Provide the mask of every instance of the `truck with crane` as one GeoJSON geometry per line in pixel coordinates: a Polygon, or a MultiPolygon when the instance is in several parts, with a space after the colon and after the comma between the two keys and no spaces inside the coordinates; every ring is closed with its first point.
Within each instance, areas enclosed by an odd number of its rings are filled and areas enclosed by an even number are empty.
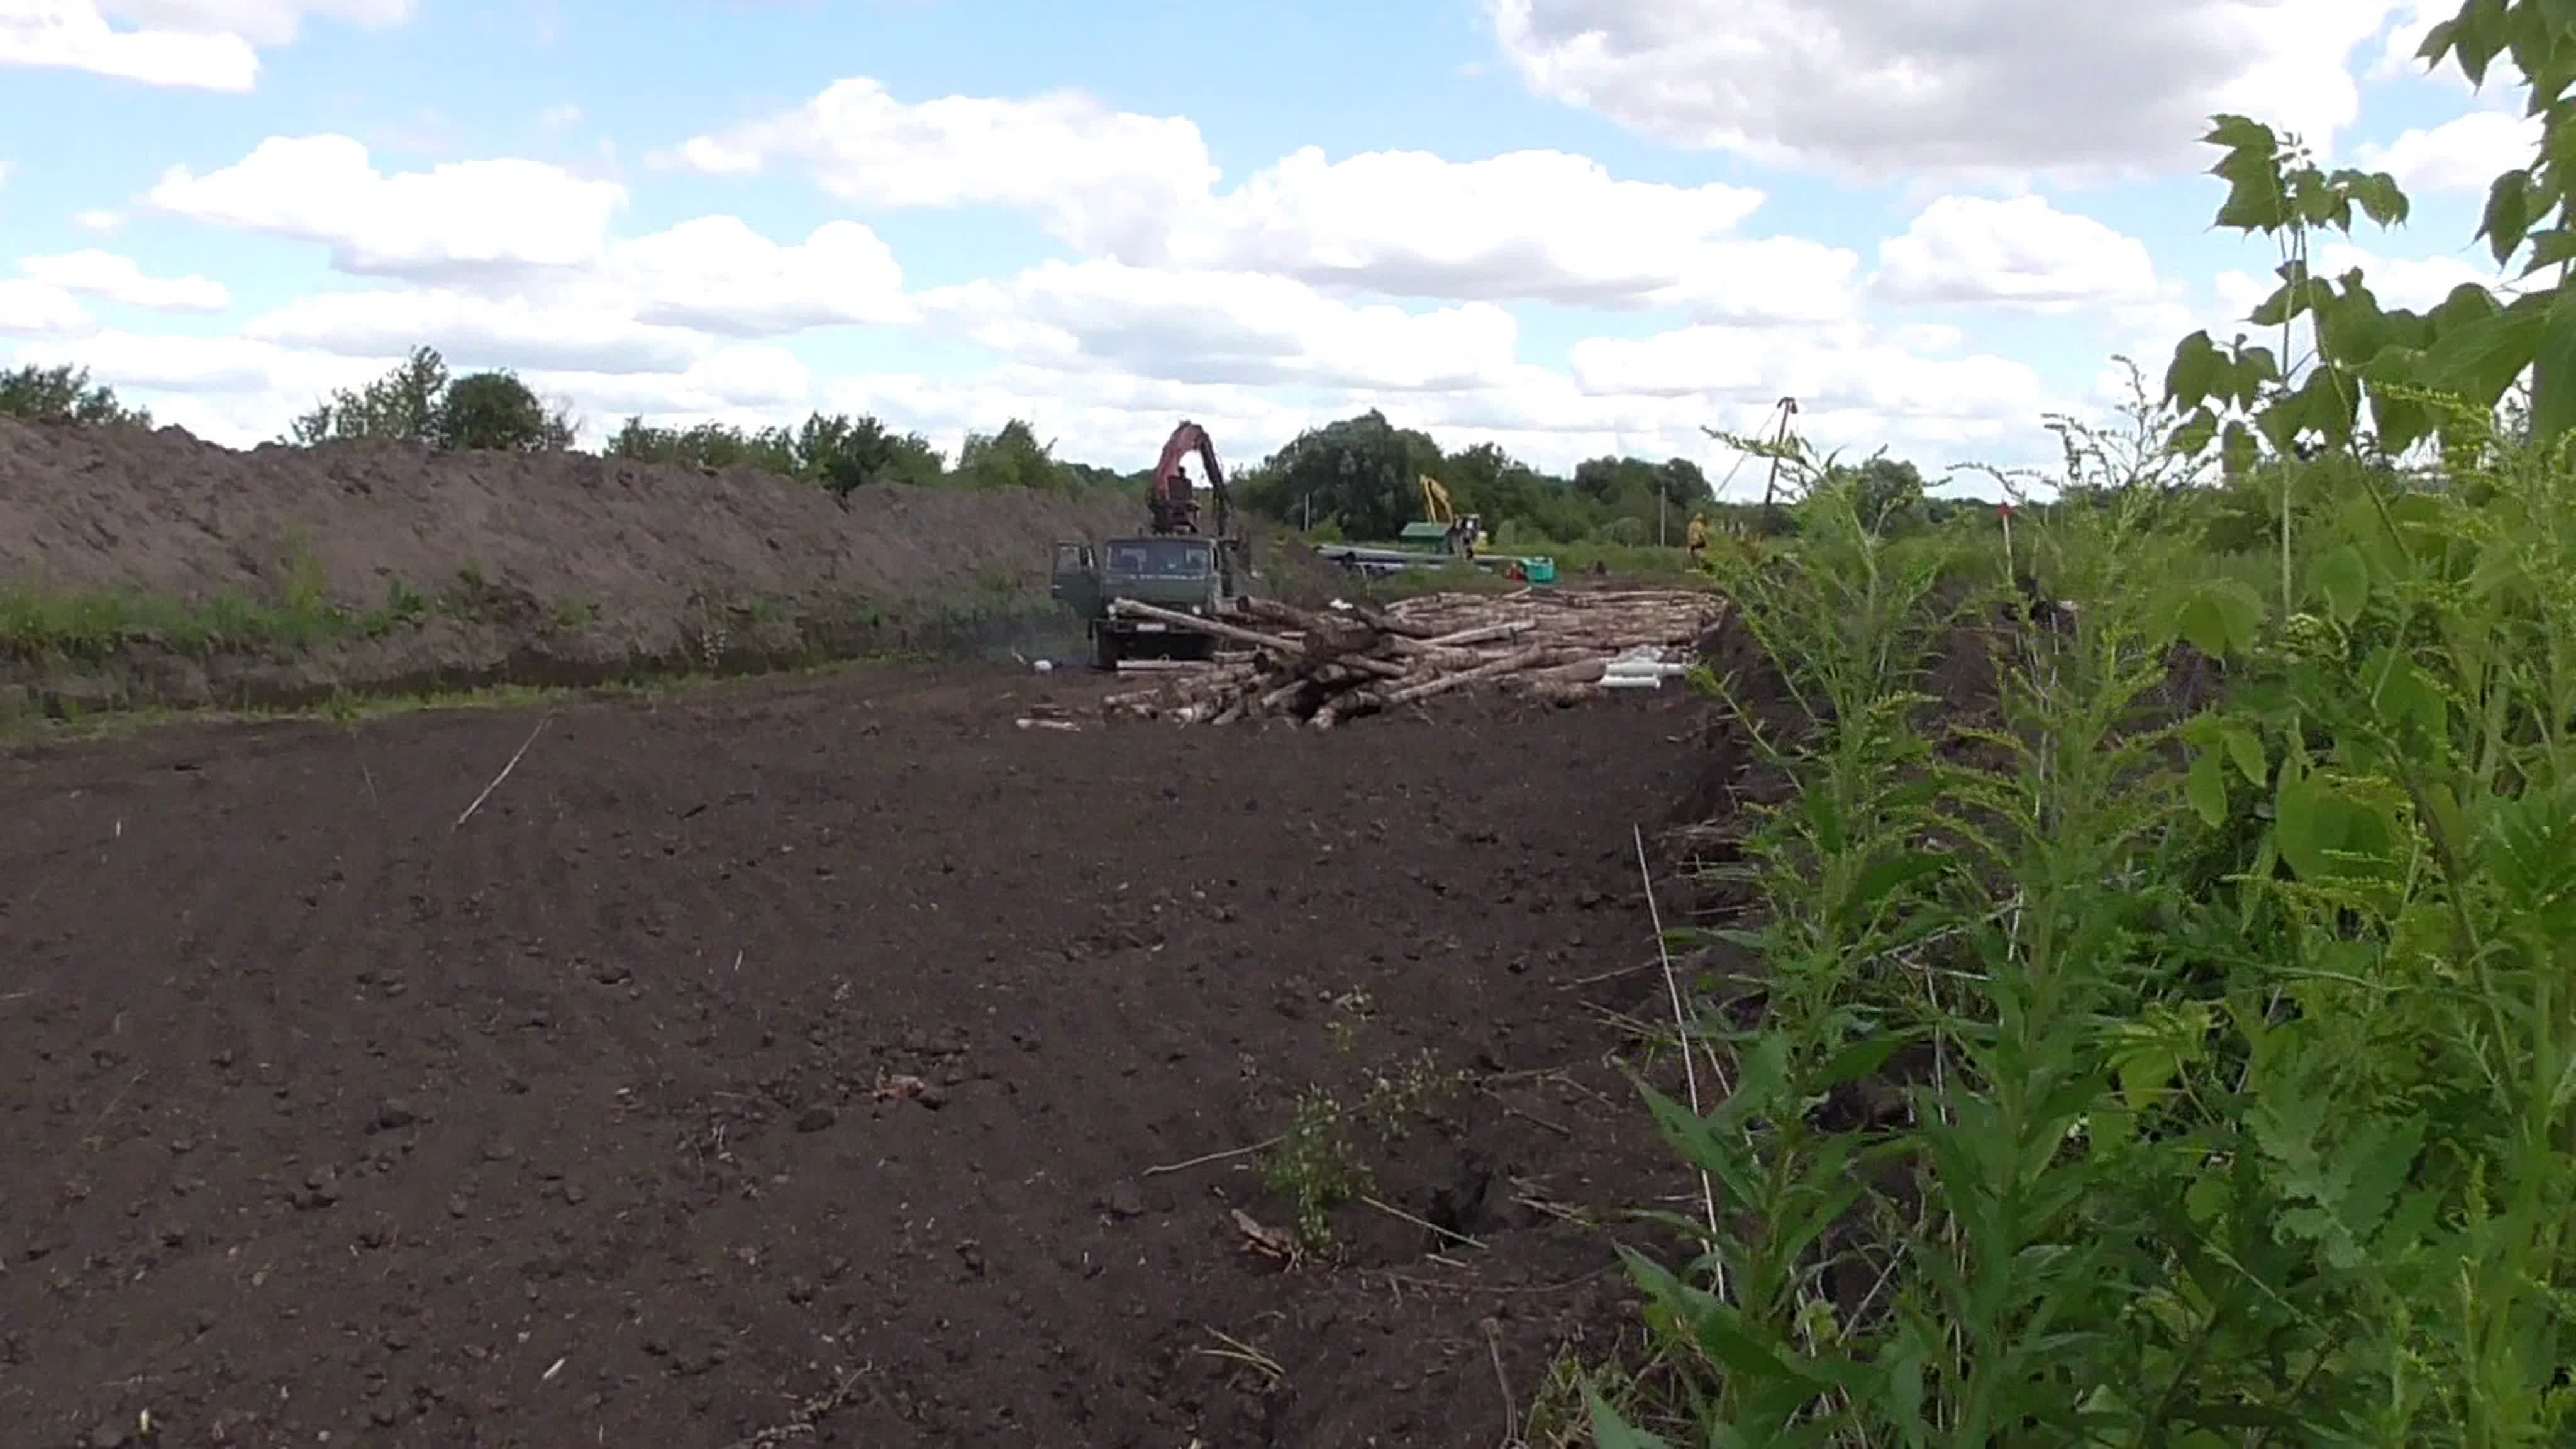
{"type": "Polygon", "coordinates": [[[1152,474],[1147,533],[1101,540],[1064,540],[1054,543],[1050,593],[1082,619],[1095,667],[1112,670],[1127,659],[1205,659],[1213,653],[1217,639],[1207,633],[1118,610],[1121,600],[1201,617],[1227,619],[1243,614],[1251,576],[1248,544],[1239,528],[1223,467],[1206,429],[1186,419],[1169,436],[1152,474]],[[1184,464],[1193,454],[1199,459],[1213,507],[1212,521],[1203,511],[1184,464]]]}

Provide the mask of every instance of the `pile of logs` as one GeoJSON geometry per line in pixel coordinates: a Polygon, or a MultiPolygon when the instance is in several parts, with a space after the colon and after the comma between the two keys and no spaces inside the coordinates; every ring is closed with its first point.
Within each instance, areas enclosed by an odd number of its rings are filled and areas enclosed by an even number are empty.
{"type": "Polygon", "coordinates": [[[1506,595],[1437,592],[1380,608],[1339,604],[1317,612],[1266,600],[1250,600],[1242,621],[1206,619],[1121,599],[1111,606],[1121,612],[1217,637],[1222,650],[1211,663],[1149,665],[1162,679],[1153,687],[1109,695],[1103,702],[1107,712],[1188,723],[1288,717],[1327,729],[1345,719],[1472,687],[1511,691],[1568,705],[1609,688],[1650,683],[1682,673],[1703,634],[1716,624],[1724,606],[1715,596],[1691,590],[1523,590],[1506,595]]]}

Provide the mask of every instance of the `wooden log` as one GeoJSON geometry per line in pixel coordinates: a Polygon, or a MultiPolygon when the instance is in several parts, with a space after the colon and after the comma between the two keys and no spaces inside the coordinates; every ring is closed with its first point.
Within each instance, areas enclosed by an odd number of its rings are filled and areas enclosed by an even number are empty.
{"type": "Polygon", "coordinates": [[[1597,657],[1553,666],[1534,672],[1534,682],[1541,685],[1560,683],[1575,684],[1593,683],[1605,676],[1608,661],[1597,657]]]}
{"type": "Polygon", "coordinates": [[[1294,654],[1302,652],[1306,645],[1301,641],[1277,638],[1229,622],[1206,618],[1126,599],[1114,599],[1109,606],[1112,612],[1131,615],[1251,645],[1256,648],[1279,654],[1294,654]]]}
{"type": "Polygon", "coordinates": [[[1530,667],[1545,658],[1548,652],[1544,649],[1529,649],[1473,668],[1406,685],[1385,694],[1384,703],[1390,706],[1408,703],[1530,667]]]}

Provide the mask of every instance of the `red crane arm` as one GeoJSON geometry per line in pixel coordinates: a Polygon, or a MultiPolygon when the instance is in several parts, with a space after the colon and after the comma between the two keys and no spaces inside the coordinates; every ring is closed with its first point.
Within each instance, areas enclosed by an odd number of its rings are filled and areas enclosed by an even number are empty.
{"type": "Polygon", "coordinates": [[[1211,491],[1217,497],[1222,518],[1228,500],[1223,473],[1211,437],[1195,421],[1184,421],[1174,430],[1161,452],[1153,475],[1152,514],[1155,533],[1200,532],[1197,505],[1190,480],[1183,468],[1183,461],[1193,452],[1201,459],[1211,491]]]}

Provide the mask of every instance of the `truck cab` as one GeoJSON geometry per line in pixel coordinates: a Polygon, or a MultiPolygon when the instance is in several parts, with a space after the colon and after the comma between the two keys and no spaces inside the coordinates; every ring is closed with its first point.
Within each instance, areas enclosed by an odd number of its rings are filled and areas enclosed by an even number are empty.
{"type": "Polygon", "coordinates": [[[1111,601],[1124,599],[1182,613],[1218,618],[1239,611],[1242,570],[1238,544],[1195,535],[1116,537],[1101,542],[1061,541],[1054,545],[1050,594],[1084,620],[1096,666],[1113,669],[1122,658],[1148,657],[1201,659],[1214,653],[1214,636],[1156,620],[1133,618],[1111,612],[1111,601]]]}

